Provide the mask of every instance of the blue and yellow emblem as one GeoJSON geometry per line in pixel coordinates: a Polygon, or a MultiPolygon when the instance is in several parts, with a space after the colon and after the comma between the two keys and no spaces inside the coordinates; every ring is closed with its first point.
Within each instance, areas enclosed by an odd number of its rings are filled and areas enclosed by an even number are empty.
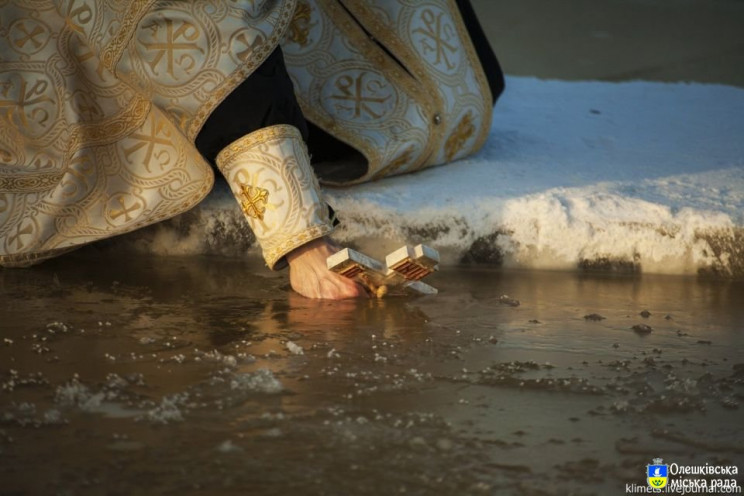
{"type": "Polygon", "coordinates": [[[649,486],[656,489],[662,489],[668,484],[668,465],[663,464],[663,459],[659,458],[653,459],[653,464],[647,465],[647,481],[649,486]]]}

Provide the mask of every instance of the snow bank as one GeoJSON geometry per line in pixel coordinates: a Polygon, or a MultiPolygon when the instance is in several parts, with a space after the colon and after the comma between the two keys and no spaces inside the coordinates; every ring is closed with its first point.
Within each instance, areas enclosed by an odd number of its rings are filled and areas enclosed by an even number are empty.
{"type": "MultiPolygon", "coordinates": [[[[498,104],[488,144],[475,156],[449,165],[359,186],[327,190],[329,202],[336,208],[343,223],[336,236],[341,242],[350,243],[379,257],[403,242],[427,242],[442,252],[444,264],[465,261],[501,263],[508,266],[556,269],[597,268],[680,274],[704,272],[744,277],[744,89],[719,85],[635,82],[567,82],[509,77],[506,92],[498,104]]],[[[213,253],[242,254],[254,243],[235,202],[222,184],[193,212],[129,239],[138,249],[163,254],[213,253]]]]}

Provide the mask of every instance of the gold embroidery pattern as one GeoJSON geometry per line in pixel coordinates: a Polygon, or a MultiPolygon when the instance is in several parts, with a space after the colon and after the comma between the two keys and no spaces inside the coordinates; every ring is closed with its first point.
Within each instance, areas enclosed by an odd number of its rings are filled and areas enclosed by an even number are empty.
{"type": "MultiPolygon", "coordinates": [[[[461,40],[471,67],[473,71],[473,76],[477,84],[478,94],[473,103],[481,122],[476,139],[472,146],[462,154],[474,153],[480,149],[487,139],[490,131],[492,119],[493,107],[492,103],[493,99],[486,75],[480,63],[474,46],[470,39],[464,23],[458,15],[454,24],[461,40]]],[[[459,12],[455,0],[445,0],[451,12],[459,12]]]]}
{"type": "Polygon", "coordinates": [[[239,199],[243,212],[248,216],[263,221],[266,210],[266,206],[268,203],[269,191],[265,189],[248,185],[240,185],[240,195],[239,199]]]}
{"type": "Polygon", "coordinates": [[[19,53],[32,55],[38,52],[44,48],[51,38],[51,31],[48,25],[38,19],[23,18],[10,25],[9,30],[9,37],[11,40],[10,47],[19,53]]]}
{"type": "Polygon", "coordinates": [[[250,57],[243,56],[233,71],[215,91],[209,93],[208,97],[196,112],[195,116],[187,130],[187,135],[192,141],[196,137],[204,123],[213,110],[265,60],[279,44],[280,40],[284,37],[295,10],[297,0],[283,0],[277,2],[276,6],[270,10],[272,16],[268,18],[266,31],[271,33],[259,44],[251,47],[250,57]]]}
{"type": "Polygon", "coordinates": [[[458,54],[460,43],[451,22],[451,18],[446,12],[429,7],[423,9],[420,15],[421,25],[411,30],[411,34],[418,35],[419,39],[415,40],[420,47],[420,53],[431,60],[431,65],[447,73],[451,73],[457,69],[459,60],[458,54]]]}
{"type": "Polygon", "coordinates": [[[267,265],[273,269],[282,265],[282,260],[287,253],[311,240],[331,232],[333,228],[320,189],[309,161],[309,157],[301,136],[296,128],[286,125],[279,125],[259,130],[234,142],[218,155],[217,164],[242,207],[248,222],[262,249],[267,265]],[[250,185],[246,195],[246,185],[250,185]],[[251,199],[247,203],[246,196],[251,199]]]}
{"type": "Polygon", "coordinates": [[[309,43],[310,31],[318,22],[312,23],[311,20],[312,6],[305,0],[298,0],[297,7],[293,18],[289,26],[287,34],[287,41],[291,43],[295,43],[303,47],[307,46],[309,43]]]}
{"type": "MultiPolygon", "coordinates": [[[[39,253],[50,253],[129,231],[177,214],[200,201],[211,188],[212,173],[186,138],[193,139],[214,107],[265,59],[288,29],[297,0],[262,2],[251,0],[212,2],[64,0],[30,2],[28,6],[5,2],[0,7],[3,26],[13,26],[13,36],[0,37],[0,98],[4,106],[0,116],[0,168],[0,261],[31,260],[39,253]],[[181,42],[194,45],[182,51],[181,42]],[[156,25],[159,39],[152,37],[156,25]]],[[[305,43],[287,42],[288,59],[296,58],[292,75],[309,118],[361,151],[371,163],[368,171],[357,183],[379,174],[405,172],[446,159],[446,141],[451,140],[463,116],[471,112],[477,136],[460,145],[453,158],[472,152],[487,136],[491,102],[483,108],[483,97],[488,94],[484,76],[473,67],[474,51],[458,18],[445,15],[455,11],[453,0],[387,0],[364,12],[357,1],[312,0],[309,14],[298,8],[298,19],[307,18],[305,43]],[[367,31],[384,42],[405,69],[368,38],[367,31]],[[410,39],[411,32],[421,36],[418,44],[410,39]],[[466,68],[448,74],[448,66],[466,68]],[[464,49],[452,50],[458,39],[464,49]]],[[[302,219],[325,216],[316,179],[304,164],[302,141],[292,139],[292,152],[282,143],[256,141],[256,149],[247,149],[248,158],[267,157],[260,180],[282,185],[288,202],[309,185],[314,192],[307,200],[308,213],[293,209],[267,185],[255,185],[272,192],[256,229],[266,233],[280,220],[295,225],[296,236],[282,241],[278,235],[266,243],[267,260],[281,259],[281,248],[331,228],[302,219]]],[[[247,180],[243,164],[235,172],[247,180]]]]}
{"type": "MultiPolygon", "coordinates": [[[[34,0],[24,7],[18,2],[0,2],[3,26],[13,27],[13,36],[0,38],[0,106],[0,265],[26,265],[69,250],[86,243],[134,230],[179,214],[202,200],[212,187],[212,171],[183,134],[194,137],[213,108],[274,50],[291,19],[297,0],[190,2],[175,2],[167,0],[129,0],[113,3],[105,0],[34,0]],[[146,50],[139,42],[162,43],[146,50]],[[159,39],[149,38],[157,24],[159,39]],[[155,70],[163,80],[149,77],[155,70]],[[183,43],[196,43],[183,50],[183,43]]],[[[265,218],[282,206],[267,203],[265,218]]]]}
{"type": "Polygon", "coordinates": [[[153,103],[165,111],[188,138],[193,140],[212,111],[225,97],[258,67],[275,48],[285,33],[295,8],[296,0],[277,0],[262,3],[258,8],[252,0],[235,0],[231,2],[174,2],[158,0],[143,17],[116,65],[116,74],[147,94],[153,103]]]}
{"type": "MultiPolygon", "coordinates": [[[[400,156],[400,152],[382,159],[380,164],[371,162],[369,175],[376,178],[388,174],[397,174],[439,164],[462,157],[479,149],[487,138],[491,121],[491,97],[486,78],[465,28],[454,0],[385,0],[372,4],[365,0],[344,0],[343,4],[374,38],[388,49],[415,79],[412,91],[425,100],[430,112],[427,116],[430,137],[429,150],[423,158],[403,167],[387,167],[400,156]],[[448,156],[446,142],[455,132],[463,116],[471,113],[472,124],[475,128],[472,139],[465,142],[455,154],[448,156]]],[[[305,77],[309,58],[287,58],[291,73],[298,79],[305,77]]],[[[357,143],[373,133],[372,129],[357,130],[362,135],[353,141],[332,129],[326,129],[359,149],[357,143]]],[[[375,63],[386,68],[396,63],[385,54],[382,61],[375,59],[375,63]]],[[[363,63],[363,58],[356,53],[348,65],[363,63]]],[[[392,141],[411,142],[397,135],[386,137],[392,141]]],[[[343,30],[344,39],[352,39],[350,32],[343,30]]],[[[369,45],[373,44],[368,38],[359,42],[369,45]]],[[[311,108],[309,112],[310,120],[316,121],[311,108]]],[[[315,0],[318,4],[326,5],[326,0],[315,0]]],[[[341,21],[333,17],[334,25],[341,21]]],[[[404,100],[397,105],[407,105],[404,100]]]]}
{"type": "Polygon", "coordinates": [[[354,75],[344,74],[336,78],[333,84],[335,91],[327,97],[334,102],[336,115],[348,121],[358,121],[367,119],[378,120],[389,114],[395,105],[388,105],[396,96],[390,85],[377,74],[372,74],[368,71],[362,71],[354,75]]]}
{"type": "Polygon", "coordinates": [[[15,225],[13,229],[8,234],[6,241],[6,246],[10,249],[21,251],[33,245],[36,240],[36,236],[40,228],[34,219],[27,219],[21,218],[15,225]]]}
{"type": "Polygon", "coordinates": [[[229,169],[239,155],[250,151],[259,145],[267,142],[284,140],[285,139],[302,139],[300,132],[295,127],[288,125],[276,125],[257,130],[237,140],[226,147],[218,154],[215,162],[225,164],[220,166],[220,169],[224,171],[229,169]]]}
{"type": "Polygon", "coordinates": [[[434,138],[440,131],[432,124],[436,110],[436,98],[421,91],[420,84],[370,39],[367,34],[338,2],[329,0],[310,0],[312,6],[308,42],[306,46],[285,41],[283,48],[290,75],[293,79],[299,103],[308,119],[339,139],[351,145],[364,155],[368,163],[366,175],[348,183],[362,182],[370,179],[406,150],[410,150],[410,163],[400,166],[400,172],[423,165],[433,150],[434,138]]]}
{"type": "MultiPolygon", "coordinates": [[[[121,162],[118,158],[127,154],[128,139],[82,149],[70,162],[66,174],[51,184],[52,188],[46,194],[33,196],[11,189],[13,197],[25,200],[13,202],[11,217],[21,214],[14,222],[0,223],[0,254],[3,264],[10,265],[28,260],[31,253],[69,248],[92,241],[131,231],[176,215],[201,201],[211,189],[212,177],[209,167],[194,156],[190,145],[172,126],[170,132],[172,151],[166,169],[149,178],[143,167],[147,162],[148,150],[144,147],[130,151],[130,160],[121,162]],[[27,217],[29,209],[33,204],[33,217],[27,217]],[[24,217],[34,223],[23,222],[24,217]]],[[[170,123],[161,115],[148,117],[141,127],[132,131],[132,135],[148,133],[148,124],[153,122],[170,123]]]]}
{"type": "Polygon", "coordinates": [[[39,252],[22,254],[9,256],[5,255],[0,255],[0,266],[17,268],[28,267],[46,260],[56,257],[74,250],[78,247],[68,247],[59,249],[47,250],[39,252]]]}
{"type": "Polygon", "coordinates": [[[47,191],[56,185],[61,179],[63,174],[58,172],[22,175],[0,176],[0,191],[26,192],[34,192],[47,191]]]}
{"type": "Polygon", "coordinates": [[[413,161],[413,148],[408,148],[397,158],[389,164],[375,173],[374,179],[380,178],[398,173],[401,168],[405,166],[410,165],[413,161]]]}
{"type": "Polygon", "coordinates": [[[30,70],[24,73],[18,73],[14,72],[6,75],[0,89],[0,108],[2,112],[0,119],[4,120],[9,125],[16,127],[22,134],[36,138],[50,133],[57,122],[54,118],[56,103],[54,83],[49,75],[30,70]]]}
{"type": "Polygon", "coordinates": [[[141,125],[150,113],[151,106],[150,102],[139,96],[134,96],[127,106],[121,110],[121,112],[106,119],[93,124],[87,124],[74,127],[73,129],[71,141],[75,142],[83,140],[88,145],[96,145],[110,143],[123,138],[129,134],[134,126],[141,125]]]}
{"type": "Polygon", "coordinates": [[[105,67],[113,72],[121,56],[124,49],[129,42],[134,33],[136,27],[141,18],[156,0],[132,0],[129,4],[127,11],[119,17],[121,24],[117,29],[115,34],[102,51],[101,60],[105,67]]]}
{"type": "Polygon", "coordinates": [[[455,129],[446,141],[444,147],[446,160],[450,161],[463,149],[465,145],[475,133],[476,129],[473,120],[473,116],[471,110],[462,117],[455,129]]]}
{"type": "Polygon", "coordinates": [[[282,260],[288,253],[314,240],[330,234],[334,231],[332,226],[328,224],[321,224],[319,225],[314,225],[295,233],[291,233],[281,238],[277,239],[268,247],[263,250],[265,260],[270,269],[282,269],[287,263],[282,260]]]}

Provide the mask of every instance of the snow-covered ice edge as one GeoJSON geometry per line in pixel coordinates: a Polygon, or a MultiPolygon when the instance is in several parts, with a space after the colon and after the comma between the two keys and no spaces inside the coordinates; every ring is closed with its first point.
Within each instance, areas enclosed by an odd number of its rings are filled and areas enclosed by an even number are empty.
{"type": "MultiPolygon", "coordinates": [[[[442,252],[445,265],[465,261],[501,263],[506,266],[548,269],[602,269],[674,274],[714,274],[744,278],[744,89],[719,85],[636,82],[568,82],[509,77],[503,99],[498,103],[488,143],[476,156],[445,166],[359,186],[325,190],[342,221],[335,238],[380,256],[400,243],[426,242],[442,252]]],[[[162,254],[226,253],[239,255],[254,244],[235,201],[221,184],[207,200],[194,210],[165,224],[131,235],[120,245],[162,254]]]]}

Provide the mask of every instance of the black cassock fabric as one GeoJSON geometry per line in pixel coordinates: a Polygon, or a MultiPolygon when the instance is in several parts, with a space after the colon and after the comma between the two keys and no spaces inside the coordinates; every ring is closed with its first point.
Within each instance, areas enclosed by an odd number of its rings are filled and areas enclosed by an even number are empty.
{"type": "Polygon", "coordinates": [[[307,124],[295,96],[293,86],[286,69],[281,49],[277,48],[245,81],[229,94],[226,98],[212,113],[203,126],[195,141],[195,145],[201,154],[214,165],[217,154],[227,145],[256,130],[273,125],[286,124],[297,126],[306,142],[308,138],[307,124]]]}
{"type": "MultiPolygon", "coordinates": [[[[277,48],[260,66],[219,105],[206,121],[195,141],[196,148],[208,161],[214,165],[217,154],[226,146],[245,135],[262,128],[274,125],[289,124],[298,128],[307,144],[313,162],[335,161],[347,156],[360,155],[357,151],[305,120],[294,93],[293,86],[286,69],[281,49],[277,48]]],[[[468,0],[457,0],[457,4],[489,82],[494,104],[504,88],[503,74],[496,57],[487,40],[468,0]]]]}

